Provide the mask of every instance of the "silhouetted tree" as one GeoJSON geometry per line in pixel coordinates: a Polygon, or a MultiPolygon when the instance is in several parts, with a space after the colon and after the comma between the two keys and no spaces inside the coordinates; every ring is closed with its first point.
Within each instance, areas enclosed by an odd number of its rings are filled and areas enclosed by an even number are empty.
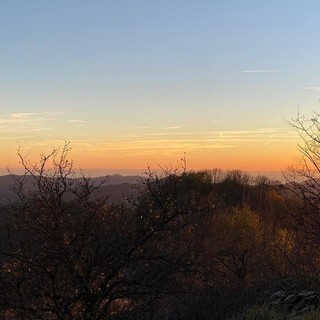
{"type": "Polygon", "coordinates": [[[12,219],[1,225],[0,268],[0,278],[3,291],[0,295],[0,306],[3,311],[10,310],[22,319],[115,319],[130,312],[144,311],[148,310],[151,319],[153,310],[148,307],[169,294],[182,294],[185,285],[184,276],[195,271],[194,256],[184,232],[192,220],[192,216],[202,212],[197,192],[185,192],[190,179],[185,170],[168,170],[160,177],[150,171],[142,178],[139,197],[132,199],[126,204],[113,205],[109,203],[107,197],[98,198],[94,196],[94,191],[100,187],[87,178],[76,179],[72,162],[68,160],[69,143],[61,149],[55,149],[47,156],[42,156],[39,165],[34,165],[19,153],[21,162],[26,174],[17,179],[15,190],[21,201],[14,206],[12,219]]]}
{"type": "Polygon", "coordinates": [[[216,191],[218,195],[224,199],[226,206],[230,207],[234,207],[243,205],[247,199],[247,195],[250,179],[250,177],[245,173],[239,170],[233,170],[227,171],[224,175],[222,181],[216,184],[216,191]]]}
{"type": "Polygon", "coordinates": [[[291,200],[296,202],[298,209],[290,212],[297,222],[296,227],[310,239],[320,244],[320,158],[320,122],[318,113],[313,113],[310,118],[300,115],[295,119],[287,123],[294,128],[301,138],[301,142],[297,145],[301,155],[297,163],[290,168],[286,174],[287,186],[295,198],[291,200]]]}

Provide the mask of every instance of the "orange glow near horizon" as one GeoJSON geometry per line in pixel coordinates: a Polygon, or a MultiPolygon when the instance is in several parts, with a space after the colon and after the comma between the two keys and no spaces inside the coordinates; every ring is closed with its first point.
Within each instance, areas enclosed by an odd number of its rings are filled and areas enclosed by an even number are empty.
{"type": "Polygon", "coordinates": [[[156,169],[160,166],[175,166],[186,154],[187,170],[198,170],[218,168],[230,170],[235,169],[240,169],[244,171],[282,171],[292,164],[297,153],[297,144],[299,138],[296,132],[286,124],[282,123],[272,126],[242,122],[219,121],[208,118],[195,121],[189,120],[183,123],[155,119],[154,124],[147,126],[127,126],[114,124],[108,128],[98,121],[90,123],[80,119],[75,119],[67,113],[59,113],[41,112],[39,113],[15,113],[0,117],[3,129],[3,134],[1,138],[2,146],[0,161],[0,168],[19,168],[19,159],[17,155],[17,150],[20,146],[21,154],[29,159],[33,163],[38,162],[41,154],[48,155],[54,147],[63,147],[66,137],[72,149],[69,156],[74,162],[74,169],[81,168],[87,170],[109,169],[122,170],[136,169],[143,171],[149,166],[156,169]]]}
{"type": "MultiPolygon", "coordinates": [[[[115,144],[110,143],[106,146],[100,145],[81,145],[79,142],[74,144],[71,141],[71,150],[68,156],[69,160],[73,160],[75,169],[83,169],[89,172],[92,170],[101,170],[105,169],[124,170],[134,169],[144,171],[147,167],[156,168],[160,166],[175,166],[179,165],[180,159],[186,156],[187,170],[198,170],[218,168],[225,170],[239,169],[245,171],[279,171],[286,170],[289,165],[293,164],[295,158],[298,154],[297,149],[296,142],[292,139],[289,141],[276,141],[253,146],[242,142],[238,145],[228,147],[226,146],[222,147],[208,146],[208,144],[199,142],[191,146],[183,143],[180,147],[176,144],[173,148],[169,143],[167,149],[165,142],[158,142],[157,146],[153,143],[148,144],[144,142],[144,148],[140,148],[136,145],[128,146],[127,142],[115,144]]],[[[32,145],[21,148],[21,153],[25,156],[33,163],[38,163],[41,154],[48,155],[54,146],[49,144],[43,144],[41,145],[32,145]]],[[[19,168],[19,160],[17,154],[17,148],[7,145],[7,153],[1,158],[2,168],[19,168]]],[[[54,145],[57,146],[63,146],[63,140],[54,145]]]]}

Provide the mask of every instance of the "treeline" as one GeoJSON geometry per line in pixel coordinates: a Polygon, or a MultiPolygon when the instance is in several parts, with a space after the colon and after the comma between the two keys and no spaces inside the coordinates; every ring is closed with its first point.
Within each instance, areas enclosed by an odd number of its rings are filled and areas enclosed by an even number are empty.
{"type": "Polygon", "coordinates": [[[223,319],[261,301],[286,279],[316,279],[319,272],[320,254],[311,230],[306,229],[301,217],[305,205],[297,186],[273,182],[265,177],[253,178],[238,170],[225,172],[218,170],[196,172],[179,169],[166,169],[160,175],[149,171],[142,178],[134,197],[126,197],[121,204],[113,204],[105,197],[94,197],[97,186],[88,178],[75,179],[72,163],[68,161],[69,145],[60,150],[54,150],[51,155],[41,158],[39,166],[31,165],[21,156],[21,161],[26,171],[26,175],[17,179],[15,190],[21,201],[1,210],[0,256],[0,297],[1,319],[142,319],[146,320],[167,319],[223,319]],[[24,183],[24,177],[33,176],[33,186],[30,190],[24,183]]]}

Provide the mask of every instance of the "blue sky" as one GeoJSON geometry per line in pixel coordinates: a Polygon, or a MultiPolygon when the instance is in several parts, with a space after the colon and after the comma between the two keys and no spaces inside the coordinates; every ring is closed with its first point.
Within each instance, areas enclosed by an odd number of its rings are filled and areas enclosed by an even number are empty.
{"type": "Polygon", "coordinates": [[[144,167],[147,163],[172,161],[185,152],[189,155],[191,167],[197,168],[221,166],[228,168],[239,166],[244,169],[280,169],[291,161],[296,141],[283,119],[294,117],[298,109],[307,114],[318,108],[320,91],[319,1],[313,1],[142,1],[16,1],[0,2],[0,131],[7,149],[0,166],[13,165],[17,143],[37,154],[48,149],[64,140],[70,140],[81,165],[91,167],[144,167]],[[269,162],[284,146],[292,148],[277,162],[269,162]],[[240,162],[234,161],[240,150],[246,155],[240,162]],[[80,154],[85,154],[88,162],[80,159],[80,154]],[[232,135],[233,139],[216,139],[232,135]]]}

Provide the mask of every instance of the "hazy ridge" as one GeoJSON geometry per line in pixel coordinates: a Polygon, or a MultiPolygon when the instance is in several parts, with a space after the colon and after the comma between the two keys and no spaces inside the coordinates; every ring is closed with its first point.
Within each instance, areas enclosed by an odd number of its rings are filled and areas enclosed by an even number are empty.
{"type": "MultiPolygon", "coordinates": [[[[135,194],[138,192],[134,189],[134,185],[138,184],[140,180],[140,176],[123,176],[119,174],[115,174],[113,175],[90,178],[92,184],[99,187],[94,193],[95,196],[103,196],[107,195],[112,202],[117,202],[122,200],[124,196],[129,196],[135,194]]],[[[10,174],[8,175],[0,176],[0,206],[8,205],[15,202],[19,200],[17,195],[13,190],[17,183],[16,181],[23,177],[22,175],[16,175],[10,174]]],[[[32,191],[33,185],[33,176],[25,176],[24,186],[32,191]]],[[[77,178],[76,180],[80,180],[83,178],[77,178]]]]}

